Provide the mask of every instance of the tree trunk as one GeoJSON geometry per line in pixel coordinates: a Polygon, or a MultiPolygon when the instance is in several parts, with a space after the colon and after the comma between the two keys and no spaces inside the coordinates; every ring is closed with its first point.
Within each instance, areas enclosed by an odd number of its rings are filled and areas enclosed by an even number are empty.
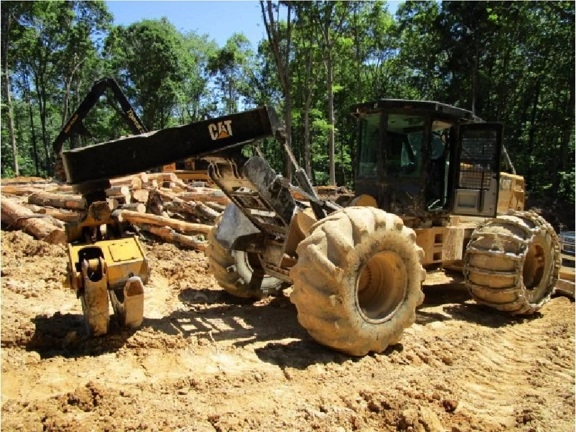
{"type": "Polygon", "coordinates": [[[47,139],[46,124],[45,101],[42,96],[42,92],[39,86],[40,78],[39,80],[38,71],[34,71],[34,85],[35,85],[38,103],[41,131],[42,142],[44,147],[45,159],[43,164],[43,169],[47,170],[49,163],[49,158],[47,145],[48,137],[47,139]]]}
{"type": "Polygon", "coordinates": [[[128,210],[143,214],[146,213],[146,206],[145,204],[136,202],[137,203],[123,204],[119,205],[118,208],[122,210],[128,210]]]}
{"type": "Polygon", "coordinates": [[[305,90],[306,94],[305,98],[304,117],[303,121],[304,123],[304,162],[305,170],[309,178],[313,179],[312,165],[310,127],[310,109],[312,102],[312,90],[310,84],[311,75],[312,55],[309,49],[307,53],[306,63],[305,90]]]}
{"type": "Polygon", "coordinates": [[[8,61],[8,49],[10,25],[12,22],[12,18],[9,13],[3,11],[2,16],[2,67],[4,79],[5,93],[6,98],[5,102],[7,110],[9,139],[13,154],[13,167],[15,176],[19,176],[18,151],[16,141],[14,122],[11,91],[10,84],[10,73],[8,61]]]}
{"type": "Polygon", "coordinates": [[[335,168],[335,140],[334,127],[335,127],[334,110],[333,75],[333,61],[329,50],[326,60],[327,76],[328,111],[329,136],[328,141],[329,165],[329,184],[334,186],[336,185],[335,168]]]}
{"type": "Polygon", "coordinates": [[[163,208],[169,212],[189,216],[187,219],[191,218],[200,221],[204,220],[213,223],[216,218],[220,215],[220,213],[201,203],[188,202],[175,198],[174,200],[163,203],[163,208]]]}
{"type": "MultiPolygon", "coordinates": [[[[280,82],[285,100],[284,120],[286,131],[286,145],[291,152],[292,148],[291,132],[292,128],[292,103],[290,79],[289,60],[289,55],[291,47],[291,14],[292,4],[286,3],[287,11],[287,28],[285,37],[286,43],[285,53],[282,53],[280,46],[281,37],[279,33],[279,25],[277,21],[274,17],[273,10],[272,1],[268,0],[266,2],[260,1],[261,8],[267,34],[268,40],[271,46],[280,82]]],[[[288,152],[285,152],[285,177],[290,181],[292,174],[292,161],[288,152]]]]}
{"type": "Polygon", "coordinates": [[[73,211],[69,210],[62,209],[58,209],[47,207],[43,207],[38,205],[32,204],[34,205],[29,205],[30,209],[36,213],[41,214],[45,214],[50,216],[60,221],[65,222],[71,222],[76,223],[83,219],[84,215],[84,212],[73,211]]]}
{"type": "Polygon", "coordinates": [[[7,112],[8,116],[8,125],[9,137],[12,150],[13,154],[13,166],[15,177],[20,175],[18,159],[18,150],[16,142],[13,114],[11,97],[10,84],[10,77],[9,73],[5,73],[5,88],[7,112]]]}
{"type": "Polygon", "coordinates": [[[26,93],[27,95],[27,101],[29,108],[30,127],[31,133],[32,144],[34,157],[35,169],[35,174],[40,177],[40,168],[38,150],[34,123],[33,110],[30,95],[30,89],[28,88],[26,93]]]}
{"type": "Polygon", "coordinates": [[[144,203],[144,204],[148,202],[149,196],[150,191],[146,189],[136,189],[131,192],[132,201],[137,202],[144,203]]]}

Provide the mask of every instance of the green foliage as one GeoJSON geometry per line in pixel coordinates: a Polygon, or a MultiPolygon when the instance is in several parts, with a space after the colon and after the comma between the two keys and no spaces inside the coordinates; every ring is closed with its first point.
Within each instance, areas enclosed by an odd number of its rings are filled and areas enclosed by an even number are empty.
{"type": "MultiPolygon", "coordinates": [[[[338,183],[353,186],[356,132],[349,106],[383,97],[436,100],[470,109],[485,119],[505,123],[505,143],[517,171],[526,177],[530,197],[549,197],[573,207],[575,196],[574,126],[575,40],[573,3],[564,1],[546,2],[513,2],[407,1],[401,4],[393,18],[384,2],[341,1],[273,2],[273,12],[280,18],[290,5],[291,22],[276,22],[277,40],[290,83],[281,83],[269,40],[260,41],[256,53],[242,34],[233,35],[222,48],[205,35],[179,32],[167,19],[145,20],[126,27],[111,25],[111,17],[104,2],[54,1],[46,2],[2,2],[2,176],[14,175],[17,160],[22,174],[50,175],[53,139],[95,80],[110,75],[116,78],[150,130],[267,104],[279,112],[290,111],[292,144],[298,162],[309,171],[315,184],[328,184],[332,172],[338,183]],[[8,127],[8,113],[12,113],[18,155],[13,154],[8,127]],[[9,77],[12,102],[6,99],[9,77]],[[286,100],[285,88],[290,88],[290,101],[286,100]]],[[[103,98],[85,122],[93,137],[82,138],[83,145],[113,138],[128,132],[117,112],[103,98]]],[[[261,143],[261,150],[279,172],[285,172],[283,151],[273,139],[261,143]]]]}
{"type": "Polygon", "coordinates": [[[254,65],[254,54],[250,46],[248,39],[242,34],[234,34],[227,42],[225,46],[214,54],[209,60],[207,67],[214,78],[216,91],[218,95],[216,104],[217,108],[216,114],[223,114],[238,111],[245,108],[251,91],[249,84],[249,78],[254,65]]]}
{"type": "Polygon", "coordinates": [[[23,158],[21,174],[29,174],[30,167],[34,165],[35,175],[46,175],[52,172],[52,152],[51,143],[68,112],[67,108],[73,88],[81,86],[89,65],[94,65],[93,59],[97,54],[101,34],[107,30],[111,17],[102,1],[87,2],[75,1],[52,1],[48,2],[2,2],[3,32],[2,90],[5,97],[8,93],[8,77],[10,81],[10,92],[15,100],[3,113],[5,119],[9,119],[8,110],[12,113],[14,122],[20,125],[13,135],[28,136],[29,140],[18,140],[18,156],[12,155],[12,160],[23,158]],[[27,105],[24,113],[16,113],[15,104],[23,100],[27,105]],[[25,122],[30,133],[22,135],[25,122]],[[34,163],[28,163],[28,155],[33,155],[34,163]]]}
{"type": "Polygon", "coordinates": [[[163,18],[159,20],[144,20],[126,27],[115,27],[105,42],[106,56],[110,63],[115,74],[126,91],[142,110],[142,119],[144,123],[150,130],[167,127],[173,123],[172,113],[182,91],[182,87],[192,63],[191,55],[186,55],[186,44],[184,38],[167,19],[163,18]]]}

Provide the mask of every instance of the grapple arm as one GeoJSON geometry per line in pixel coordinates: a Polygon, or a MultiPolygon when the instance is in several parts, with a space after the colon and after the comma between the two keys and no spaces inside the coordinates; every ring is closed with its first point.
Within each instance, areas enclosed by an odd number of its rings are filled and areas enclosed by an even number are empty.
{"type": "Polygon", "coordinates": [[[68,183],[75,185],[100,181],[144,171],[185,158],[205,156],[233,147],[237,147],[261,138],[275,136],[282,127],[273,109],[264,106],[248,111],[189,124],[122,138],[85,148],[69,150],[63,153],[64,165],[68,183]]]}

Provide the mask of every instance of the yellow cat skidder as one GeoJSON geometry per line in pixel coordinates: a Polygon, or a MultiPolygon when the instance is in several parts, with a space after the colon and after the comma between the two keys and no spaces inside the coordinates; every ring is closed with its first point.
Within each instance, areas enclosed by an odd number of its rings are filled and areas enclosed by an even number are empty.
{"type": "Polygon", "coordinates": [[[357,356],[380,351],[399,340],[404,329],[414,323],[416,308],[424,300],[421,288],[428,267],[462,268],[468,290],[477,302],[510,314],[533,314],[549,299],[558,278],[560,255],[558,238],[550,224],[537,214],[524,211],[524,179],[513,173],[501,172],[502,159],[507,160],[502,144],[502,124],[484,122],[469,111],[436,102],[386,99],[357,105],[352,108],[358,123],[358,140],[355,173],[355,196],[344,206],[320,198],[285,143],[283,128],[272,109],[267,107],[120,139],[62,153],[68,182],[85,197],[90,207],[86,220],[70,226],[69,268],[73,285],[83,304],[86,325],[93,334],[105,334],[110,317],[106,293],[123,325],[138,325],[142,319],[143,288],[149,273],[146,258],[136,238],[126,237],[122,225],[106,207],[104,191],[110,186],[109,178],[135,173],[192,156],[209,162],[208,175],[232,201],[209,235],[206,253],[212,272],[222,287],[234,296],[260,298],[292,285],[291,300],[297,308],[299,322],[315,340],[336,350],[357,356]],[[274,172],[257,150],[248,158],[242,150],[266,137],[276,137],[294,162],[296,186],[274,172]]]}

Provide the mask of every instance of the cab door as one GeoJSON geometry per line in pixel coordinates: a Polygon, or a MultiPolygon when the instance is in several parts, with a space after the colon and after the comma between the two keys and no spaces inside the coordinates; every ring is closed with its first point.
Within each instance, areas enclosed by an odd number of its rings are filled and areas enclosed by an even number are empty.
{"type": "Polygon", "coordinates": [[[474,124],[461,125],[459,132],[455,158],[455,184],[452,201],[453,205],[452,212],[457,215],[492,217],[496,216],[498,199],[500,162],[502,147],[503,124],[498,123],[478,123],[474,124]]]}

